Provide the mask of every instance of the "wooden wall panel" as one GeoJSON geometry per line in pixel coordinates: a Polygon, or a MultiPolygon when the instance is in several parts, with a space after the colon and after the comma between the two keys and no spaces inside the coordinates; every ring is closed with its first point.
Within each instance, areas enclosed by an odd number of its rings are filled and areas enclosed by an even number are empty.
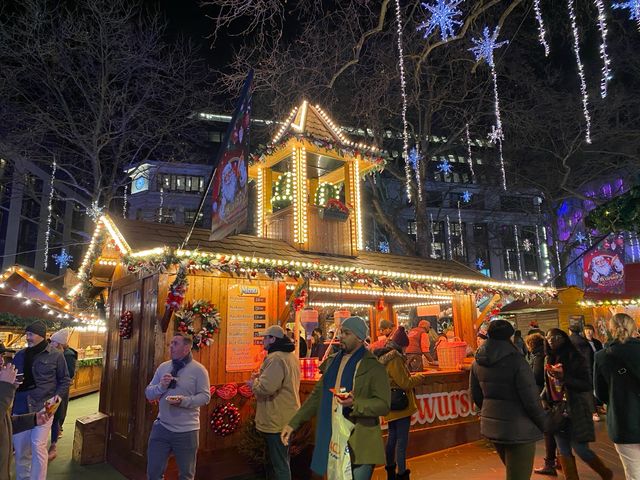
{"type": "Polygon", "coordinates": [[[453,311],[454,327],[456,335],[466,342],[473,349],[477,348],[474,326],[477,314],[477,310],[475,300],[475,296],[470,294],[455,294],[453,300],[453,311]]]}

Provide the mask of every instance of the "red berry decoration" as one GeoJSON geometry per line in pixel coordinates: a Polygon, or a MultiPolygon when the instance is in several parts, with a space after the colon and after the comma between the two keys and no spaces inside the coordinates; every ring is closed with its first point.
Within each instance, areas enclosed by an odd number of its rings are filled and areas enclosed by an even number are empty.
{"type": "Polygon", "coordinates": [[[225,403],[227,404],[222,404],[215,407],[212,413],[210,421],[211,426],[214,433],[220,436],[225,437],[235,432],[238,428],[240,421],[240,413],[238,408],[232,403],[225,403]]]}
{"type": "Polygon", "coordinates": [[[120,338],[125,339],[130,339],[132,335],[133,314],[130,310],[126,310],[121,314],[118,329],[119,327],[119,334],[120,338]]]}

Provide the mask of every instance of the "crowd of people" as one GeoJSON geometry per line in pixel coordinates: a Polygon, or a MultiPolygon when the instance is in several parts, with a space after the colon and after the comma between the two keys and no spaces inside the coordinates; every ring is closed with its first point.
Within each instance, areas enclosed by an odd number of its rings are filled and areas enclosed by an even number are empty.
{"type": "MultiPolygon", "coordinates": [[[[624,314],[616,314],[610,321],[610,337],[604,345],[594,337],[594,327],[570,325],[570,335],[555,327],[546,332],[534,328],[523,340],[508,320],[494,320],[479,332],[483,337],[470,370],[470,395],[479,410],[481,435],[493,442],[509,480],[529,479],[533,473],[557,477],[559,470],[567,480],[578,479],[576,455],[604,479],[613,479],[613,472],[588,445],[595,440],[594,421],[599,421],[605,407],[608,433],[620,457],[627,479],[640,480],[640,341],[635,320],[624,314]],[[536,443],[544,438],[545,464],[533,470],[536,443]]],[[[360,317],[349,317],[342,322],[337,345],[327,344],[320,328],[313,331],[309,354],[325,359],[320,366],[322,375],[304,404],[300,401],[300,367],[291,333],[276,325],[269,327],[262,338],[266,356],[259,370],[248,380],[256,399],[255,427],[265,439],[269,479],[290,480],[289,446],[296,431],[307,421],[317,418],[311,470],[332,479],[371,479],[376,465],[384,464],[388,480],[410,479],[406,456],[411,419],[417,409],[414,388],[427,380],[427,374],[414,372],[435,361],[439,339],[431,330],[429,322],[421,321],[407,333],[404,327],[381,322],[379,340],[370,344],[368,323],[360,317]],[[389,434],[385,445],[379,418],[385,418],[389,434]]],[[[46,479],[48,461],[56,457],[56,442],[64,420],[70,383],[78,354],[68,347],[69,331],[55,332],[47,342],[45,324],[38,321],[26,328],[27,348],[16,353],[12,363],[0,367],[0,406],[4,415],[0,425],[3,437],[11,439],[0,446],[0,480],[10,479],[11,452],[15,452],[17,479],[46,479]],[[57,394],[63,402],[53,416],[43,408],[46,401],[57,394]]],[[[208,370],[192,357],[193,339],[185,334],[176,334],[169,344],[170,359],[159,366],[145,391],[146,399],[159,402],[158,414],[150,433],[147,455],[147,477],[151,480],[162,480],[170,455],[174,455],[181,480],[195,479],[201,408],[211,400],[208,370]]]]}
{"type": "Polygon", "coordinates": [[[66,414],[69,397],[69,388],[75,369],[77,353],[68,347],[69,331],[65,329],[57,332],[47,339],[46,324],[39,320],[27,326],[25,332],[27,347],[17,352],[11,363],[4,363],[4,352],[0,352],[0,406],[3,418],[0,424],[2,442],[0,446],[0,480],[9,480],[12,456],[14,456],[17,480],[45,480],[47,476],[48,463],[57,456],[56,444],[61,432],[66,414]],[[45,404],[56,398],[57,410],[45,409],[45,404]]]}

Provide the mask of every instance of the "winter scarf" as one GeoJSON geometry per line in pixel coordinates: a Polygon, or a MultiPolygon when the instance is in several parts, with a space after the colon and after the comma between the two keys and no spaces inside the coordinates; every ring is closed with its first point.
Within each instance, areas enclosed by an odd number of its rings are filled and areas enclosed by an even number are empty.
{"type": "MultiPolygon", "coordinates": [[[[188,355],[178,360],[172,359],[172,367],[171,376],[176,377],[179,371],[192,361],[193,358],[191,352],[188,355]]],[[[170,389],[176,388],[177,381],[174,378],[170,383],[168,387],[170,389]]]]}
{"type": "Polygon", "coordinates": [[[282,338],[276,338],[273,344],[272,343],[268,350],[268,354],[279,351],[289,353],[295,351],[295,345],[289,337],[286,336],[282,338]]]}
{"type": "MultiPolygon", "coordinates": [[[[316,430],[315,445],[311,465],[311,469],[319,475],[324,475],[327,469],[329,444],[332,436],[332,424],[331,420],[332,410],[333,395],[330,389],[335,387],[337,379],[337,374],[344,355],[344,351],[340,350],[333,360],[324,374],[323,379],[323,388],[317,425],[316,430]]],[[[357,364],[363,357],[367,349],[363,346],[355,351],[347,362],[342,372],[341,381],[341,387],[343,387],[348,391],[353,391],[353,381],[357,364]]],[[[345,416],[349,415],[346,408],[343,412],[345,416]]]]}

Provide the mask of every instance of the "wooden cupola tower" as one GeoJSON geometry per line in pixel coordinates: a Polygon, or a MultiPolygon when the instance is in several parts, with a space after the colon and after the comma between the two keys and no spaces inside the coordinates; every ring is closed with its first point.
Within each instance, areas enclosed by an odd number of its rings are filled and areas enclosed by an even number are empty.
{"type": "Polygon", "coordinates": [[[258,236],[285,241],[298,250],[336,255],[355,256],[363,249],[361,190],[362,175],[383,167],[384,161],[378,148],[351,141],[344,136],[340,129],[318,105],[313,106],[304,100],[301,105],[294,108],[265,151],[250,167],[249,176],[257,181],[256,231],[258,236]]]}

